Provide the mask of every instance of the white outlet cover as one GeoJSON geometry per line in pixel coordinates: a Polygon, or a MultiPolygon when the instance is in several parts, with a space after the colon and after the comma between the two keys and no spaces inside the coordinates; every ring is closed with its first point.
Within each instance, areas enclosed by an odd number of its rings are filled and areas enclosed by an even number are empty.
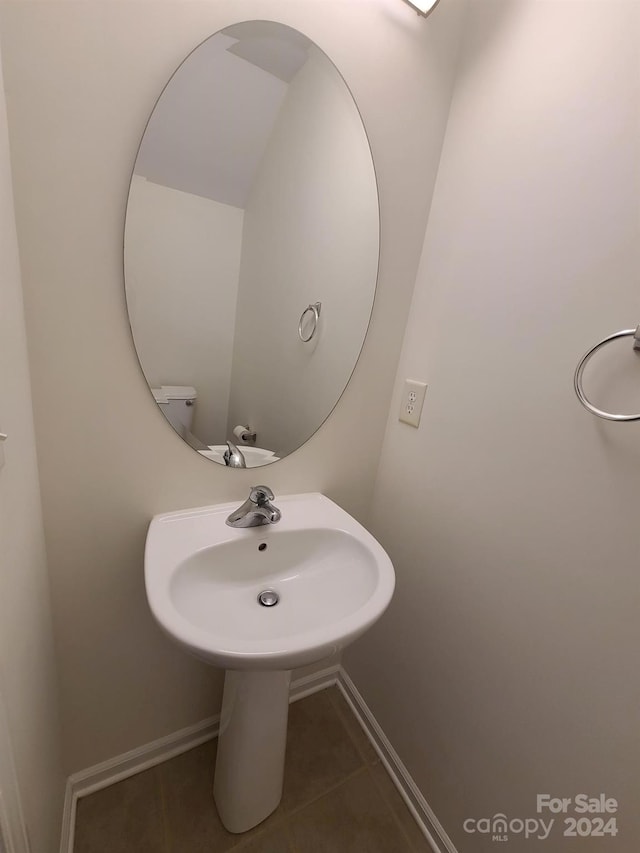
{"type": "Polygon", "coordinates": [[[419,426],[424,401],[427,388],[427,384],[416,380],[406,379],[404,383],[401,399],[399,418],[400,421],[416,428],[419,426]]]}

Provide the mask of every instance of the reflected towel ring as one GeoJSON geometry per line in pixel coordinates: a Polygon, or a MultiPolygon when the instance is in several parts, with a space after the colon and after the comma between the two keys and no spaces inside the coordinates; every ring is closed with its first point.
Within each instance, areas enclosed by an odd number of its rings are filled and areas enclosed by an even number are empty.
{"type": "Polygon", "coordinates": [[[321,302],[316,302],[307,306],[301,315],[298,328],[298,334],[302,342],[306,343],[312,340],[317,330],[321,308],[321,302]],[[313,320],[311,326],[311,331],[306,338],[303,334],[303,329],[304,319],[307,313],[313,312],[313,320]]]}
{"type": "Polygon", "coordinates": [[[582,377],[584,369],[588,361],[597,351],[608,343],[619,338],[629,336],[633,336],[634,340],[633,346],[634,350],[640,351],[640,325],[636,329],[624,330],[613,334],[603,339],[586,353],[580,361],[576,370],[574,378],[574,389],[582,405],[590,412],[601,418],[614,421],[631,421],[640,420],[640,414],[629,414],[631,415],[609,413],[599,409],[592,404],[587,398],[582,387],[582,377]]]}

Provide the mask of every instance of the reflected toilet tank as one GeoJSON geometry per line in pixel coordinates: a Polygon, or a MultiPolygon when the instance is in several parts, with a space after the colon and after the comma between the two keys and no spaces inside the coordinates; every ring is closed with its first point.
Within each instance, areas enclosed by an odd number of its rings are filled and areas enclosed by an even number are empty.
{"type": "Polygon", "coordinates": [[[196,389],[191,386],[167,386],[163,385],[151,389],[156,402],[167,419],[178,433],[182,434],[186,432],[191,433],[197,397],[196,389]]]}

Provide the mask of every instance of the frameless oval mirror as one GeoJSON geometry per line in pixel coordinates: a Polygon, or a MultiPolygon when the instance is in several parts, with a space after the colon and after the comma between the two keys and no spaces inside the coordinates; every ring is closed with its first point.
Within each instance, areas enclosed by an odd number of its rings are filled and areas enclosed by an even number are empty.
{"type": "Polygon", "coordinates": [[[125,224],[125,285],[130,322],[140,364],[158,405],[176,431],[205,457],[224,464],[239,462],[229,451],[227,440],[238,447],[245,466],[268,464],[294,451],[312,435],[332,411],[351,376],[366,336],[376,288],[379,246],[378,196],[371,151],[358,109],[341,75],[323,52],[301,33],[275,22],[253,21],[233,25],[200,44],[180,65],[159,97],[143,135],[132,175],[125,224]]]}

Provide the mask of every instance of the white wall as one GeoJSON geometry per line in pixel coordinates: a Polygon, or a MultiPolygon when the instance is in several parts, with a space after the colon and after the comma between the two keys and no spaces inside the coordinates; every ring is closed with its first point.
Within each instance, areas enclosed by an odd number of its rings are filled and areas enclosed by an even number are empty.
{"type": "Polygon", "coordinates": [[[317,48],[311,47],[308,60],[291,83],[246,205],[230,400],[230,429],[241,422],[257,432],[257,445],[274,450],[279,457],[293,451],[316,430],[333,408],[349,377],[364,341],[374,297],[379,253],[379,217],[375,173],[366,136],[358,110],[338,71],[317,48]],[[313,339],[303,344],[297,330],[303,309],[319,300],[321,304],[320,321],[313,339]]]}
{"type": "MultiPolygon", "coordinates": [[[[640,502],[639,426],[601,422],[580,407],[571,385],[579,356],[606,334],[638,324],[640,247],[640,5],[634,2],[590,2],[483,0],[472,7],[374,498],[372,526],[396,563],[398,586],[389,614],[346,658],[349,670],[461,853],[488,851],[499,845],[462,832],[463,819],[505,813],[513,817],[536,817],[536,794],[604,793],[619,800],[619,837],[605,840],[563,839],[559,829],[546,843],[509,838],[509,852],[547,846],[552,851],[607,850],[632,853],[640,848],[637,773],[639,764],[637,651],[640,646],[638,562],[640,502]],[[419,431],[397,423],[400,382],[407,375],[430,383],[419,431]]],[[[630,364],[637,388],[623,402],[639,412],[638,363],[627,340],[609,367],[590,377],[590,394],[607,403],[605,383],[630,364]]]]}
{"type": "MultiPolygon", "coordinates": [[[[250,189],[287,88],[287,83],[232,52],[244,43],[231,34],[219,33],[200,45],[177,70],[152,113],[136,161],[136,173],[158,184],[209,198],[232,207],[244,209],[250,189]]],[[[285,41],[278,45],[282,54],[291,50],[285,41]]]]}
{"type": "Polygon", "coordinates": [[[131,167],[146,119],[160,90],[181,59],[207,35],[242,18],[275,18],[303,31],[331,56],[350,84],[368,127],[378,173],[383,221],[380,281],[371,329],[355,375],[333,416],[302,450],[269,468],[268,484],[278,493],[320,489],[361,517],[371,492],[447,114],[461,4],[448,0],[426,21],[399,0],[312,0],[292,3],[287,0],[220,0],[210,3],[87,2],[47,1],[0,4],[3,58],[6,75],[16,197],[49,562],[56,617],[67,767],[75,771],[206,717],[218,707],[223,676],[188,657],[161,634],[149,615],[143,588],[142,559],[147,522],[154,513],[219,501],[244,499],[254,475],[209,463],[177,438],[153,402],[138,367],[129,334],[122,283],[122,226],[131,167]],[[344,454],[345,438],[358,438],[344,454]]]}
{"type": "Polygon", "coordinates": [[[207,444],[221,443],[226,436],[232,356],[242,239],[243,211],[235,207],[157,184],[134,174],[128,203],[125,239],[125,260],[127,300],[138,355],[150,385],[185,385],[195,387],[198,395],[192,432],[207,444]]]}
{"type": "Polygon", "coordinates": [[[0,74],[0,431],[9,434],[0,451],[4,464],[0,471],[0,640],[0,789],[12,824],[17,853],[25,851],[14,774],[14,766],[27,830],[34,853],[53,853],[57,840],[62,807],[63,781],[59,752],[60,740],[52,630],[30,388],[20,274],[13,207],[4,93],[0,74]]]}

